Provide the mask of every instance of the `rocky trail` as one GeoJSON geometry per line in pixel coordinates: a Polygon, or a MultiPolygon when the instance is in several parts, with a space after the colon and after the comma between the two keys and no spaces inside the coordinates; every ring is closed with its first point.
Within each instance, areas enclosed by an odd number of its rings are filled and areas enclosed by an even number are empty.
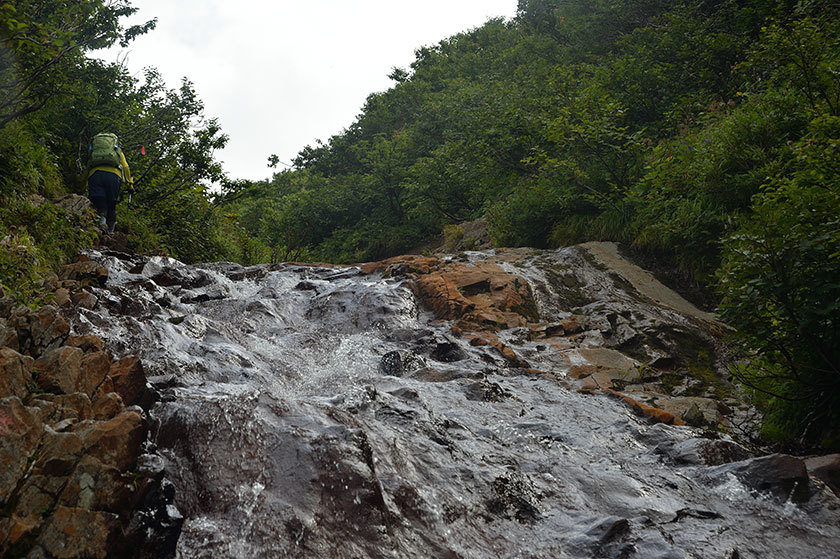
{"type": "Polygon", "coordinates": [[[144,257],[102,248],[68,269],[56,283],[56,305],[36,311],[15,308],[4,298],[0,358],[0,549],[9,557],[67,557],[536,558],[836,558],[840,549],[840,457],[756,456],[738,441],[752,429],[753,412],[726,377],[725,327],[693,307],[617,254],[613,246],[599,243],[552,251],[494,250],[433,257],[407,256],[350,268],[290,264],[249,267],[219,263],[191,267],[163,257],[144,257]]]}

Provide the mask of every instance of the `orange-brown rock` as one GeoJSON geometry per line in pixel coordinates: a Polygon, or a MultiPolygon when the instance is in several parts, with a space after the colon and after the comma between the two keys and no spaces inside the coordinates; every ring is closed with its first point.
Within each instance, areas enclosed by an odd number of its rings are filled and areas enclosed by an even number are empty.
{"type": "Polygon", "coordinates": [[[100,337],[91,335],[86,335],[82,336],[69,336],[67,341],[68,345],[82,349],[85,352],[98,351],[102,351],[105,345],[103,340],[100,337]]]}
{"type": "Polygon", "coordinates": [[[92,418],[91,401],[87,394],[78,392],[70,394],[41,394],[35,402],[48,402],[54,405],[47,407],[41,407],[42,412],[41,416],[43,421],[49,424],[54,424],[69,419],[74,419],[78,421],[83,421],[92,418]]]}
{"type": "Polygon", "coordinates": [[[82,440],[77,433],[59,433],[47,428],[45,432],[44,443],[39,450],[39,454],[33,469],[34,474],[56,477],[65,476],[71,473],[83,450],[82,440]]]}
{"type": "Polygon", "coordinates": [[[76,387],[80,377],[83,354],[81,349],[67,346],[63,346],[49,351],[36,361],[33,368],[36,374],[36,382],[41,389],[49,392],[70,394],[76,391],[76,387]]]}
{"type": "Polygon", "coordinates": [[[93,403],[92,408],[92,412],[94,419],[101,420],[106,420],[114,417],[120,413],[124,408],[123,401],[119,394],[113,392],[109,392],[98,397],[93,403]]]}
{"type": "Polygon", "coordinates": [[[111,541],[119,527],[118,517],[110,513],[59,506],[54,513],[38,539],[38,543],[50,557],[54,557],[58,559],[69,559],[82,557],[91,558],[105,558],[111,541]]]}
{"type": "Polygon", "coordinates": [[[96,284],[104,287],[108,277],[108,269],[90,260],[84,261],[80,261],[66,266],[62,269],[60,276],[61,280],[74,280],[79,282],[83,286],[96,284]]]}
{"type": "Polygon", "coordinates": [[[671,425],[686,425],[684,421],[670,412],[644,404],[626,395],[612,389],[608,389],[603,392],[626,403],[637,415],[650,418],[658,422],[671,425]]]}
{"type": "Polygon", "coordinates": [[[23,399],[28,395],[27,385],[32,381],[32,377],[31,373],[33,364],[33,359],[28,356],[23,356],[11,348],[3,347],[0,351],[0,398],[4,398],[10,396],[16,396],[23,399]]]}
{"type": "Polygon", "coordinates": [[[15,515],[11,516],[13,517],[0,519],[0,547],[5,546],[13,546],[19,542],[27,535],[40,526],[41,522],[40,517],[28,518],[20,518],[15,515]]]}
{"type": "Polygon", "coordinates": [[[113,381],[110,376],[106,376],[101,384],[96,391],[94,395],[91,399],[92,401],[96,401],[103,396],[107,394],[115,392],[115,387],[113,381]]]}
{"type": "Polygon", "coordinates": [[[117,513],[125,506],[125,502],[132,498],[133,490],[132,485],[125,475],[115,468],[104,464],[96,458],[86,456],[81,459],[70,476],[59,498],[59,503],[66,506],[79,507],[90,510],[101,510],[117,513]]]}
{"type": "Polygon", "coordinates": [[[20,349],[19,338],[16,328],[10,327],[4,329],[0,331],[0,346],[18,351],[20,349]]]}
{"type": "Polygon", "coordinates": [[[111,367],[111,358],[110,353],[103,351],[85,354],[81,361],[81,371],[77,385],[77,389],[91,397],[93,396],[108,374],[111,367]]]}
{"type": "Polygon", "coordinates": [[[363,273],[380,273],[397,277],[405,277],[417,297],[440,319],[457,321],[451,331],[458,336],[467,336],[474,345],[491,345],[513,367],[528,367],[526,363],[509,347],[503,344],[494,335],[491,339],[487,334],[497,330],[522,326],[539,319],[534,302],[527,283],[523,278],[507,272],[496,262],[474,262],[470,263],[447,261],[432,257],[403,256],[361,266],[363,273]]]}
{"type": "Polygon", "coordinates": [[[92,293],[83,289],[73,294],[71,298],[73,304],[81,308],[90,309],[94,309],[99,299],[92,293]]]}
{"type": "Polygon", "coordinates": [[[49,306],[45,306],[35,312],[31,319],[30,328],[30,350],[34,356],[39,356],[51,349],[59,347],[68,337],[70,330],[70,326],[62,316],[58,313],[56,308],[49,306]]]}
{"type": "Polygon", "coordinates": [[[71,302],[70,293],[67,288],[62,287],[55,291],[54,297],[55,299],[55,304],[59,307],[63,307],[69,305],[71,302]]]}
{"type": "Polygon", "coordinates": [[[9,397],[0,400],[0,502],[5,502],[16,485],[26,468],[27,462],[34,451],[42,435],[44,427],[37,412],[24,406],[18,397],[9,397]]]}
{"type": "Polygon", "coordinates": [[[125,405],[133,405],[139,402],[145,390],[146,380],[141,361],[138,357],[133,356],[129,357],[125,357],[113,363],[110,368],[109,375],[113,382],[113,391],[117,392],[122,398],[125,405]]]}
{"type": "Polygon", "coordinates": [[[112,419],[106,422],[89,422],[80,425],[76,432],[81,438],[87,454],[101,460],[104,464],[111,465],[122,471],[127,471],[135,462],[140,452],[140,448],[146,434],[146,429],[144,421],[136,411],[124,411],[112,419]]]}

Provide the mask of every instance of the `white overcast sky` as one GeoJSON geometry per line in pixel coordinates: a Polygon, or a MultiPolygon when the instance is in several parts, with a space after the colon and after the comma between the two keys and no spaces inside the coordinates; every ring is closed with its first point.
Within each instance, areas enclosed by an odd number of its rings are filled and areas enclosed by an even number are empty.
{"type": "Polygon", "coordinates": [[[218,118],[224,132],[230,136],[229,145],[218,156],[231,178],[265,179],[273,172],[266,167],[268,155],[275,153],[288,164],[305,145],[334,136],[352,123],[370,93],[387,90],[393,83],[386,77],[394,66],[407,68],[414,59],[414,50],[483,24],[491,17],[513,17],[518,0],[132,0],[132,4],[140,10],[129,22],[136,23],[157,17],[157,29],[135,40],[128,48],[96,53],[110,62],[124,56],[129,70],[138,75],[142,67],[156,66],[170,87],[177,87],[184,76],[191,80],[205,105],[206,116],[218,118]]]}

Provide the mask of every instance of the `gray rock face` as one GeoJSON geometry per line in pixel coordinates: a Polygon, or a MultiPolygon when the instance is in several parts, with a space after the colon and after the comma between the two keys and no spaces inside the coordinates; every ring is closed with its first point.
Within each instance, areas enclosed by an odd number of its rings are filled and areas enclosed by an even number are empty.
{"type": "MultiPolygon", "coordinates": [[[[244,268],[224,263],[191,268],[170,260],[93,254],[96,261],[109,267],[108,289],[93,289],[100,303],[95,309],[77,308],[71,322],[76,335],[100,334],[115,355],[140,352],[146,374],[162,395],[151,411],[155,441],[185,524],[177,545],[181,557],[442,557],[446,558],[533,557],[579,558],[782,557],[834,558],[840,542],[840,501],[810,482],[799,460],[787,456],[752,459],[726,436],[708,443],[694,427],[665,425],[637,415],[621,400],[578,390],[578,380],[598,375],[602,382],[638,385],[637,400],[669,387],[646,376],[652,371],[680,387],[681,363],[699,356],[714,375],[714,345],[693,317],[660,305],[592,262],[584,249],[572,248],[552,252],[466,253],[462,263],[505,257],[500,266],[527,283],[535,302],[526,312],[545,324],[510,327],[495,321],[495,341],[457,335],[451,321],[437,319],[408,289],[405,276],[360,275],[359,270],[297,266],[244,268]]],[[[91,519],[93,527],[108,524],[105,514],[91,519]]],[[[656,394],[660,397],[708,397],[701,394],[656,394]]]]}

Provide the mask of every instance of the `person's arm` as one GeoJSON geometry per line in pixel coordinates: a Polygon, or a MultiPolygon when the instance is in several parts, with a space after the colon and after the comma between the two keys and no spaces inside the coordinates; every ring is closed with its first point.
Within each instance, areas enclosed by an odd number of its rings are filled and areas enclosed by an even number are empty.
{"type": "Polygon", "coordinates": [[[129,190],[133,190],[133,179],[132,179],[129,166],[122,150],[119,150],[120,159],[124,177],[129,190]]]}

